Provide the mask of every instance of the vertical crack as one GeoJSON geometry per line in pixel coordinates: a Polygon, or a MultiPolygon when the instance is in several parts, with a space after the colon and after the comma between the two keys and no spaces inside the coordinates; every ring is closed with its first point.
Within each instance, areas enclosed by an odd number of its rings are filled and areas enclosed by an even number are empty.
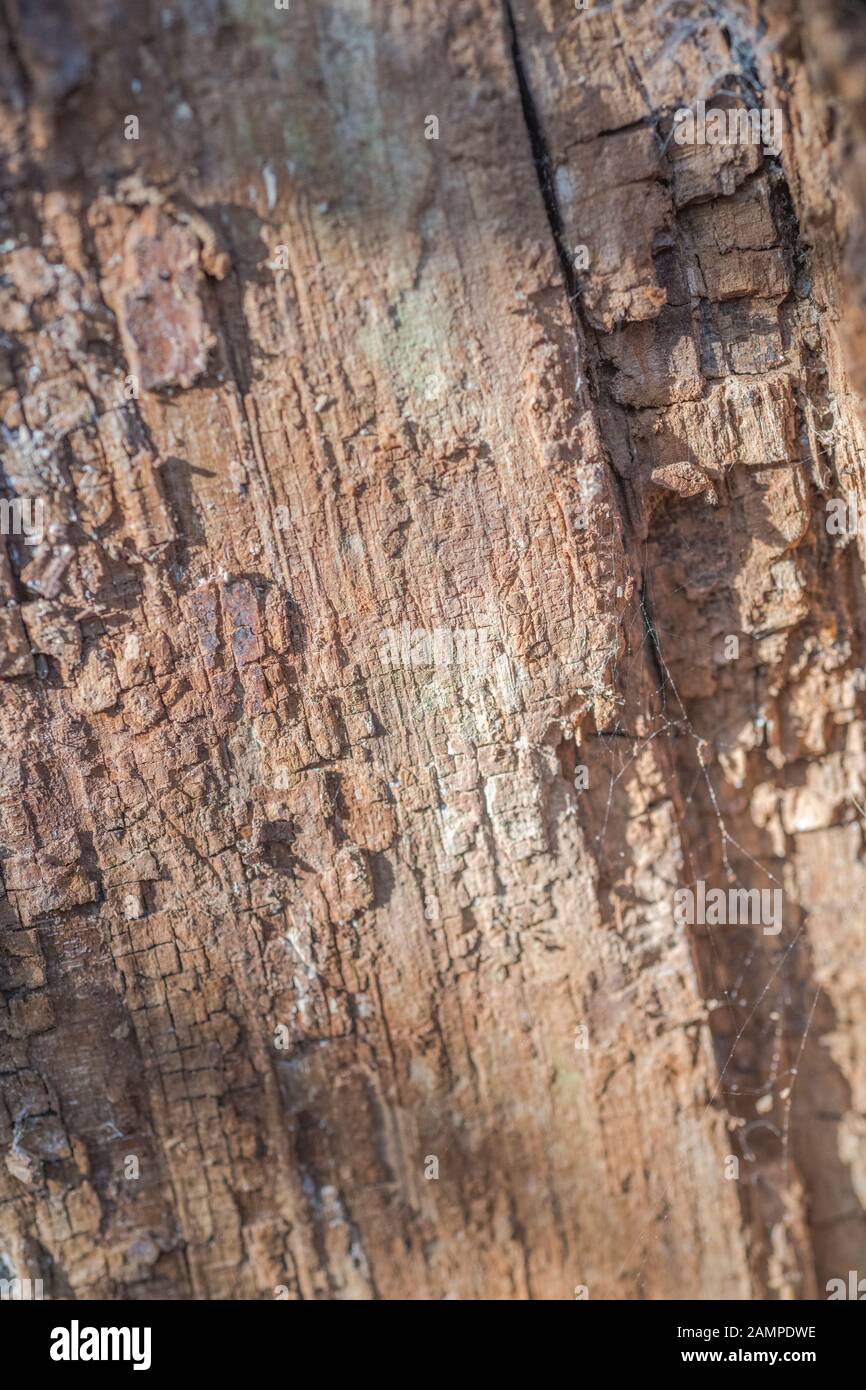
{"type": "MultiPolygon", "coordinates": [[[[512,8],[510,0],[503,0],[504,14],[510,40],[510,49],[518,85],[524,119],[530,143],[533,159],[549,225],[566,287],[571,311],[577,330],[582,328],[577,307],[580,297],[580,292],[573,266],[566,247],[562,218],[557,199],[550,158],[538,113],[527,78],[512,8]]],[[[584,335],[578,332],[579,339],[584,335]]]]}
{"type": "MultiPolygon", "coordinates": [[[[599,355],[595,333],[586,323],[580,309],[581,295],[579,283],[567,248],[563,220],[556,193],[552,162],[527,75],[513,11],[510,0],[503,0],[504,15],[510,41],[510,49],[521,101],[521,105],[543,203],[564,282],[578,350],[583,346],[596,403],[601,400],[597,366],[599,355]],[[595,362],[587,350],[591,342],[594,349],[595,362]]],[[[651,665],[661,693],[666,688],[661,669],[659,640],[650,610],[646,584],[643,578],[640,584],[640,610],[651,665]]],[[[631,529],[631,514],[622,478],[613,463],[601,430],[600,437],[619,505],[621,523],[626,536],[631,529]]]]}

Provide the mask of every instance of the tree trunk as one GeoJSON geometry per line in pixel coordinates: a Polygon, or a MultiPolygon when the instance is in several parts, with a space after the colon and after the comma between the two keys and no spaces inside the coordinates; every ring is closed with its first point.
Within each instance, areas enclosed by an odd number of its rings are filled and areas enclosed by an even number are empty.
{"type": "Polygon", "coordinates": [[[863,530],[847,522],[866,490],[857,389],[865,389],[863,21],[833,0],[575,6],[554,0],[296,0],[285,10],[266,0],[6,0],[1,4],[0,427],[6,500],[30,499],[30,530],[8,505],[0,614],[3,736],[0,1277],[40,1278],[52,1298],[812,1298],[866,1263],[866,927],[863,530]],[[675,112],[698,103],[781,112],[782,145],[680,143],[675,112]],[[782,916],[732,920],[737,890],[781,893],[782,916]],[[729,917],[684,922],[678,904],[723,891],[729,917]]]}

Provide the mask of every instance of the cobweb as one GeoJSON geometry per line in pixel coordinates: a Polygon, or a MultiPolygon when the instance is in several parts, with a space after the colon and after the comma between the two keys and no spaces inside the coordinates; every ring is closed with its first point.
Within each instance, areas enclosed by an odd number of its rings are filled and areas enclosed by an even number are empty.
{"type": "MultiPolygon", "coordinates": [[[[761,1171],[751,1141],[751,1132],[758,1127],[774,1137],[780,1173],[778,1196],[785,1211],[797,1207],[786,1199],[791,1185],[791,1125],[797,1081],[822,990],[819,984],[794,1039],[785,1035],[796,1009],[789,977],[809,916],[798,905],[799,921],[788,941],[771,957],[760,942],[746,949],[731,980],[731,955],[722,950],[718,931],[710,925],[703,927],[712,957],[719,999],[707,999],[708,1019],[713,1006],[728,1010],[731,1032],[723,1049],[713,1034],[718,1075],[696,1121],[721,1107],[733,1118],[740,1100],[772,1100],[752,1121],[739,1117],[739,1147],[746,1181],[754,1182],[761,1171]],[[766,1072],[753,1086],[730,1080],[744,1039],[774,994],[781,994],[780,1007],[769,1012],[769,1052],[762,1046],[759,1059],[766,1072]],[[778,1123],[763,1114],[781,1107],[781,1117],[778,1123]]],[[[644,630],[636,642],[633,630],[627,647],[629,663],[644,662],[649,653],[649,669],[657,671],[652,727],[643,738],[635,738],[618,719],[611,728],[617,746],[599,738],[598,745],[607,744],[608,774],[607,800],[597,842],[598,860],[602,862],[617,788],[647,746],[659,738],[687,739],[693,748],[695,768],[691,784],[683,785],[683,767],[676,767],[681,831],[687,832],[690,807],[698,810],[694,824],[705,824],[708,805],[713,826],[712,839],[719,856],[723,876],[730,886],[748,889],[755,885],[743,883],[732,860],[750,865],[776,888],[784,888],[773,867],[753,855],[731,831],[712,776],[712,755],[726,729],[718,727],[710,738],[696,730],[665,656],[659,630],[642,593],[638,607],[644,630]],[[631,753],[623,754],[623,739],[633,738],[631,753]],[[696,803],[701,791],[707,800],[698,807],[696,803]]],[[[678,1184],[692,1157],[686,1150],[674,1166],[660,1192],[654,1188],[652,1210],[632,1239],[618,1270],[618,1279],[631,1273],[640,1285],[651,1252],[672,1212],[678,1184]]],[[[706,844],[690,844],[693,860],[706,844]]],[[[694,887],[698,876],[677,886],[694,887]]],[[[644,544],[644,575],[648,545],[644,544]]]]}

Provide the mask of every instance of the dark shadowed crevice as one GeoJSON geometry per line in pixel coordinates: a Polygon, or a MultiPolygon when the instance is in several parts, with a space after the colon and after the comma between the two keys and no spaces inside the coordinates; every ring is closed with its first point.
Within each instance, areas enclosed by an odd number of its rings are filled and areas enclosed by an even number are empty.
{"type": "Polygon", "coordinates": [[[567,291],[572,314],[579,321],[576,307],[580,293],[573,267],[566,248],[562,218],[555,191],[550,158],[539,117],[527,78],[510,0],[503,0],[505,17],[510,43],[510,49],[520,95],[521,103],[539,185],[548,221],[567,291]]]}
{"type": "MultiPolygon", "coordinates": [[[[513,12],[510,0],[503,0],[504,15],[509,37],[511,54],[520,96],[522,109],[542,199],[565,286],[578,352],[582,349],[594,399],[598,402],[600,395],[598,365],[600,357],[595,333],[585,322],[581,310],[581,289],[567,248],[562,216],[556,193],[552,163],[539,115],[528,80],[513,12]]],[[[650,661],[660,690],[665,686],[658,660],[658,641],[644,585],[641,595],[640,609],[650,661]]],[[[624,536],[631,530],[630,513],[622,480],[609,455],[602,431],[601,435],[606,459],[619,505],[620,518],[624,536]]],[[[649,124],[645,119],[632,124],[637,128],[649,124]]]]}

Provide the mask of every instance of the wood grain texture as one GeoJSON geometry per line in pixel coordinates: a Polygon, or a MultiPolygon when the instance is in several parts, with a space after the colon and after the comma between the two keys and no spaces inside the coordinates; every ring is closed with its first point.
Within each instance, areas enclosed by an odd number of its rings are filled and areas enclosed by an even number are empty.
{"type": "Polygon", "coordinates": [[[53,1298],[337,1299],[810,1298],[866,1261],[864,589],[864,537],[829,534],[826,500],[865,494],[859,388],[866,385],[862,339],[864,44],[836,4],[622,2],[581,11],[557,0],[294,0],[286,11],[260,1],[7,0],[0,7],[0,439],[5,495],[45,499],[43,540],[0,550],[2,849],[0,1275],[41,1278],[53,1298]],[[783,150],[680,146],[671,137],[675,109],[718,94],[783,111],[783,150]],[[784,891],[784,930],[679,926],[673,893],[695,882],[784,891]]]}

